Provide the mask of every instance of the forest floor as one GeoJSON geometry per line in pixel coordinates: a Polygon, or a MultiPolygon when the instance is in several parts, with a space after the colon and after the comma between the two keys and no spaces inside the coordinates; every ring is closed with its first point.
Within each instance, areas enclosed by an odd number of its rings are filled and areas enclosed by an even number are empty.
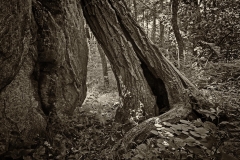
{"type": "MultiPolygon", "coordinates": [[[[206,147],[200,144],[203,141],[196,143],[193,137],[201,134],[206,131],[203,127],[196,127],[197,124],[204,126],[205,122],[198,120],[194,122],[186,121],[182,121],[183,124],[173,124],[165,123],[165,125],[174,127],[191,125],[194,129],[188,132],[192,134],[187,138],[183,139],[177,137],[177,134],[167,134],[173,136],[170,140],[177,140],[181,145],[186,143],[190,145],[189,140],[191,140],[191,147],[186,150],[177,150],[166,145],[165,141],[169,140],[169,137],[163,141],[158,134],[140,143],[123,155],[119,155],[121,159],[131,159],[135,160],[148,159],[172,159],[169,157],[176,157],[174,159],[196,159],[235,160],[240,159],[240,81],[240,61],[227,62],[215,63],[210,62],[206,63],[202,66],[196,65],[195,63],[185,64],[181,71],[185,76],[199,88],[207,100],[216,104],[215,108],[211,108],[207,111],[202,111],[207,115],[206,120],[213,122],[212,125],[216,130],[213,137],[212,134],[208,140],[203,143],[206,147]],[[198,150],[203,148],[207,151],[203,153],[210,155],[204,158],[198,157],[204,154],[198,150]],[[224,112],[225,118],[219,118],[224,112]]],[[[50,142],[47,138],[39,138],[36,145],[35,149],[21,149],[10,152],[10,156],[21,157],[18,155],[24,155],[23,160],[33,160],[31,159],[43,160],[48,159],[87,160],[113,159],[112,147],[126,134],[121,129],[121,125],[114,122],[115,113],[119,103],[119,99],[116,81],[108,62],[109,86],[104,86],[102,71],[101,60],[97,50],[96,45],[90,47],[87,83],[88,90],[86,99],[81,107],[77,107],[73,115],[69,117],[63,115],[59,115],[62,122],[56,131],[56,134],[50,142]]],[[[163,126],[158,124],[156,127],[163,126]]]]}
{"type": "MultiPolygon", "coordinates": [[[[106,89],[104,86],[101,67],[101,62],[99,54],[97,52],[96,48],[92,47],[88,68],[88,88],[87,97],[82,107],[77,109],[75,116],[79,117],[81,115],[81,119],[85,119],[76,123],[80,124],[80,132],[81,138],[78,139],[80,148],[76,149],[79,153],[73,155],[84,159],[111,159],[112,154],[110,149],[125,133],[119,132],[118,127],[113,121],[119,98],[115,79],[110,66],[108,66],[110,84],[106,89]]],[[[222,154],[220,159],[224,160],[227,159],[240,159],[240,101],[239,97],[240,79],[240,67],[238,62],[224,63],[213,63],[209,62],[204,68],[195,66],[195,69],[193,64],[187,64],[182,70],[186,77],[190,79],[202,92],[209,101],[218,104],[215,109],[212,109],[212,115],[216,117],[220,116],[221,112],[226,114],[228,118],[226,119],[219,119],[214,123],[222,124],[217,126],[219,134],[218,140],[216,150],[228,154],[222,154]]],[[[125,156],[125,159],[145,159],[146,157],[137,157],[133,155],[137,151],[125,156]]],[[[209,117],[212,118],[211,113],[209,113],[209,117]]]]}

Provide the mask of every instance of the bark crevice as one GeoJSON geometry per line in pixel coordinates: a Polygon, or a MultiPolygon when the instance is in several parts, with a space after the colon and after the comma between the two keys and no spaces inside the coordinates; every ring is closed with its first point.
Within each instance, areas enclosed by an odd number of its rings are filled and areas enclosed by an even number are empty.
{"type": "Polygon", "coordinates": [[[33,16],[36,22],[37,28],[37,49],[38,55],[36,63],[37,68],[35,72],[38,72],[37,77],[36,76],[38,83],[38,92],[42,109],[45,115],[49,116],[51,111],[55,110],[56,96],[56,78],[57,60],[56,58],[58,53],[56,51],[54,54],[54,49],[53,49],[49,47],[54,47],[48,42],[50,39],[51,34],[50,32],[51,28],[47,22],[46,21],[47,18],[51,18],[50,12],[40,3],[42,2],[37,1],[37,2],[33,4],[33,16]]]}
{"type": "MultiPolygon", "coordinates": [[[[131,43],[132,47],[141,63],[141,67],[143,71],[144,76],[152,93],[156,98],[155,113],[156,116],[161,114],[165,112],[170,109],[170,105],[169,103],[167,91],[164,83],[162,79],[156,77],[152,71],[155,69],[149,69],[149,67],[145,64],[148,62],[145,62],[144,57],[140,57],[142,51],[137,45],[135,41],[129,33],[129,32],[125,27],[123,24],[121,17],[117,14],[116,14],[119,24],[127,40],[131,43]]],[[[111,1],[109,1],[109,3],[114,10],[115,10],[115,8],[111,1]]]]}

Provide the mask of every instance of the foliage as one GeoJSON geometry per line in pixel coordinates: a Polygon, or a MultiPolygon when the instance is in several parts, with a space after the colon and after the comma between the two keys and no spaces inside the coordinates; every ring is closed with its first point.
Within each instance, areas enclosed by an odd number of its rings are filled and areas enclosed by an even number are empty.
{"type": "Polygon", "coordinates": [[[239,3],[236,1],[222,1],[219,0],[215,1],[202,1],[200,3],[193,5],[186,3],[182,3],[182,10],[179,14],[180,18],[182,22],[182,30],[184,31],[186,38],[190,40],[191,43],[196,43],[193,41],[197,41],[198,45],[193,47],[199,46],[203,47],[204,51],[202,56],[209,56],[211,52],[211,48],[207,47],[200,43],[202,41],[213,43],[221,49],[221,52],[218,58],[227,60],[234,59],[239,57],[238,47],[239,41],[239,32],[240,26],[238,22],[239,16],[238,9],[239,11],[239,3]]]}
{"type": "MultiPolygon", "coordinates": [[[[207,100],[216,106],[207,110],[200,110],[199,113],[201,113],[203,121],[199,119],[192,121],[180,120],[180,122],[176,124],[172,124],[167,122],[155,122],[156,129],[151,131],[154,136],[147,139],[144,143],[138,144],[132,149],[123,155],[124,159],[203,159],[237,159],[239,151],[233,146],[235,139],[232,132],[239,131],[239,120],[238,115],[239,117],[239,94],[238,90],[239,86],[239,65],[238,60],[227,63],[222,62],[220,63],[207,62],[207,66],[195,65],[196,68],[185,66],[182,70],[190,80],[198,86],[207,100]],[[220,116],[224,118],[226,114],[229,116],[231,115],[231,119],[220,119],[220,116]]],[[[234,135],[238,135],[239,133],[234,135]]]]}
{"type": "MultiPolygon", "coordinates": [[[[239,70],[238,61],[234,61],[230,63],[218,63],[208,62],[206,66],[198,64],[193,67],[186,66],[181,69],[187,77],[197,85],[205,96],[209,101],[216,104],[216,106],[207,110],[200,110],[202,120],[198,119],[192,121],[182,120],[174,124],[156,121],[155,128],[144,142],[139,143],[135,142],[135,146],[119,157],[123,159],[205,159],[235,159],[238,155],[239,151],[239,147],[234,145],[231,141],[236,141],[237,134],[239,123],[239,97],[238,91],[239,85],[239,70]],[[225,114],[230,115],[232,119],[220,119],[219,116],[225,114]]],[[[77,108],[73,116],[67,117],[63,115],[59,115],[61,122],[53,125],[51,133],[44,136],[38,136],[35,140],[34,145],[30,145],[26,148],[15,148],[1,155],[1,158],[24,159],[28,160],[37,159],[93,159],[97,157],[100,159],[113,159],[114,156],[111,150],[113,145],[124,136],[126,126],[114,123],[113,120],[118,103],[118,95],[115,87],[110,85],[106,90],[100,82],[94,81],[89,86],[86,100],[82,106],[77,108]]],[[[101,63],[95,54],[89,63],[89,77],[88,82],[94,79],[94,75],[99,80],[101,76],[98,70],[90,63],[101,63]]],[[[110,82],[113,83],[114,79],[110,77],[110,82]]]]}
{"type": "MultiPolygon", "coordinates": [[[[239,33],[240,27],[239,22],[239,12],[240,6],[237,0],[229,1],[226,0],[196,1],[181,0],[180,3],[178,15],[180,31],[185,43],[185,56],[193,56],[193,60],[199,60],[204,59],[212,61],[230,61],[235,59],[239,59],[239,33]]],[[[164,45],[160,46],[167,50],[166,55],[172,59],[177,59],[176,41],[173,33],[171,21],[171,11],[170,9],[171,1],[163,0],[163,7],[160,7],[161,1],[155,0],[148,1],[140,0],[136,0],[137,8],[135,8],[132,2],[128,2],[132,12],[137,12],[139,24],[143,27],[149,36],[153,29],[153,22],[157,15],[157,26],[163,25],[164,25],[164,39],[160,40],[161,34],[161,28],[157,27],[156,32],[156,44],[160,44],[164,40],[164,45]]]]}
{"type": "MultiPolygon", "coordinates": [[[[219,130],[219,128],[209,121],[203,122],[199,119],[192,122],[184,120],[180,120],[180,122],[176,124],[172,124],[167,122],[156,122],[155,127],[157,129],[150,131],[155,136],[146,140],[146,143],[143,143],[136,146],[136,148],[123,155],[124,159],[134,159],[138,160],[143,159],[205,159],[213,159],[225,156],[228,154],[223,152],[222,146],[227,137],[227,133],[219,130]]],[[[228,155],[231,159],[235,159],[230,155],[228,155]]]]}
{"type": "MultiPolygon", "coordinates": [[[[87,99],[83,107],[84,108],[77,108],[75,113],[72,117],[68,117],[63,115],[59,115],[61,122],[51,125],[49,133],[44,136],[38,136],[38,137],[34,146],[30,146],[27,148],[19,148],[9,151],[3,155],[2,155],[1,159],[7,158],[28,160],[37,159],[37,160],[54,159],[94,159],[97,153],[104,157],[108,154],[101,153],[104,149],[112,145],[117,139],[111,132],[114,132],[113,125],[114,123],[112,122],[113,118],[111,114],[114,114],[115,110],[115,106],[110,105],[110,101],[108,106],[103,107],[98,104],[104,104],[101,101],[101,96],[98,97],[94,98],[93,96],[87,99]]],[[[116,95],[112,94],[114,96],[109,96],[109,99],[114,99],[116,95]]]]}

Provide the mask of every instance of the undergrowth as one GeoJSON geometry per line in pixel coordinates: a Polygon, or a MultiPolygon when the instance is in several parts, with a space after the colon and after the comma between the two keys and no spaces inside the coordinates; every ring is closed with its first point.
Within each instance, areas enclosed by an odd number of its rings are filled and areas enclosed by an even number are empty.
{"type": "MultiPolygon", "coordinates": [[[[187,120],[182,120],[174,124],[157,120],[155,123],[155,129],[151,131],[150,135],[144,142],[136,143],[122,155],[118,159],[146,160],[163,159],[173,160],[177,159],[182,160],[188,159],[203,160],[231,160],[240,159],[240,143],[238,138],[240,129],[240,102],[239,97],[240,77],[239,62],[225,63],[213,63],[209,62],[204,67],[195,65],[186,65],[182,70],[189,79],[197,85],[207,100],[215,104],[215,106],[206,110],[200,110],[202,117],[191,121],[187,120]],[[221,116],[226,114],[225,118],[221,116]]],[[[101,75],[95,72],[96,65],[100,63],[93,65],[97,59],[94,55],[89,65],[91,72],[88,76],[88,90],[87,97],[84,103],[81,107],[77,107],[73,116],[58,115],[60,119],[60,123],[55,123],[51,131],[44,136],[38,136],[35,140],[35,144],[25,148],[19,148],[12,150],[0,155],[0,159],[50,160],[61,159],[74,160],[78,159],[82,160],[115,159],[111,149],[124,135],[121,124],[116,124],[114,121],[115,112],[119,104],[116,83],[111,72],[109,76],[111,82],[109,88],[104,88],[98,80],[102,80],[101,75]]]]}

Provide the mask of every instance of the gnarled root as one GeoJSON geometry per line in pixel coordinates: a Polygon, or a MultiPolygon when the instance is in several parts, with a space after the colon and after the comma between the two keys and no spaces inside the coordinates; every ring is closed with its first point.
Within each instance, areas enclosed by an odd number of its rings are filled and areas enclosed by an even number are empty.
{"type": "Polygon", "coordinates": [[[138,125],[129,130],[125,135],[118,143],[113,146],[113,149],[112,149],[116,156],[119,155],[121,155],[131,148],[131,144],[134,144],[134,142],[141,142],[145,140],[149,135],[151,130],[155,129],[155,128],[154,124],[158,122],[166,122],[175,123],[182,119],[186,119],[192,112],[192,108],[189,106],[184,105],[182,104],[178,104],[177,106],[165,113],[159,116],[150,118],[146,120],[138,125]]]}

